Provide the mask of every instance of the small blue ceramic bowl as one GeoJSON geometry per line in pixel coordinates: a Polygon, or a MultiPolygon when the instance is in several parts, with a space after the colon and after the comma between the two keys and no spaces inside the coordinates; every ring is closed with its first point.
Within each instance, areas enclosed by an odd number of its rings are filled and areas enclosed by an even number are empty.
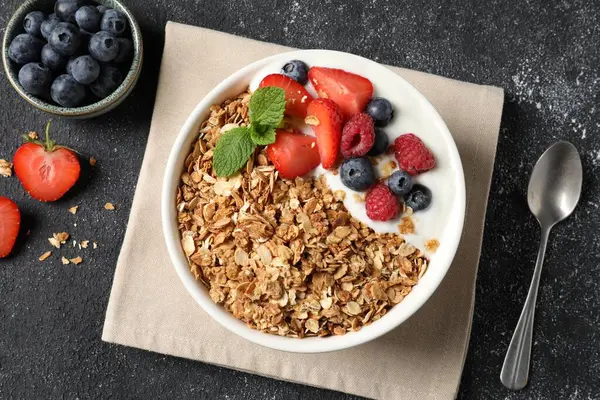
{"type": "Polygon", "coordinates": [[[63,107],[27,93],[20,84],[18,80],[19,65],[15,64],[8,56],[8,48],[14,37],[24,32],[23,21],[26,15],[30,12],[39,10],[49,14],[53,12],[55,0],[26,0],[18,9],[9,21],[3,39],[2,56],[4,68],[9,81],[15,90],[32,105],[41,110],[57,116],[82,119],[95,117],[108,112],[123,102],[133,89],[139,78],[143,61],[143,47],[141,31],[131,12],[120,2],[116,0],[95,0],[94,3],[105,5],[120,11],[127,17],[129,24],[134,45],[134,57],[130,68],[121,85],[108,97],[92,104],[74,108],[63,107]]]}

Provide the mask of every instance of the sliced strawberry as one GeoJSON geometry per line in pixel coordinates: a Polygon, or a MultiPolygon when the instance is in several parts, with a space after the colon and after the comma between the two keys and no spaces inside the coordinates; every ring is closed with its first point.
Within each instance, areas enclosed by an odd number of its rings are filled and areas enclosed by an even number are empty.
{"type": "Polygon", "coordinates": [[[21,218],[19,210],[16,204],[11,200],[5,197],[0,196],[0,259],[8,256],[15,244],[19,231],[21,218]]]}
{"type": "Polygon", "coordinates": [[[46,129],[46,142],[44,143],[25,137],[27,142],[18,148],[14,156],[13,161],[15,173],[26,191],[34,198],[43,202],[55,201],[62,197],[78,180],[80,173],[80,165],[77,157],[72,150],[59,146],[49,138],[49,123],[46,129]]]}
{"type": "Polygon", "coordinates": [[[282,88],[286,93],[286,107],[285,114],[301,118],[305,118],[308,105],[313,99],[312,95],[301,84],[285,75],[279,74],[271,74],[267,76],[260,82],[259,87],[274,86],[282,88]]]}
{"type": "Polygon", "coordinates": [[[373,94],[373,85],[369,80],[361,76],[339,69],[320,67],[312,67],[309,71],[308,76],[313,86],[321,98],[328,98],[334,101],[338,105],[345,115],[347,119],[363,111],[373,94]]]}
{"type": "Polygon", "coordinates": [[[280,176],[287,179],[293,179],[299,176],[305,175],[318,166],[320,162],[320,158],[315,138],[300,133],[290,132],[280,129],[276,131],[276,141],[267,147],[267,155],[269,159],[275,166],[278,171],[280,176]]]}
{"type": "Polygon", "coordinates": [[[315,133],[322,164],[324,168],[328,169],[334,167],[339,153],[343,122],[344,118],[342,112],[336,103],[329,99],[319,98],[312,101],[309,105],[308,110],[308,114],[305,120],[307,124],[311,125],[315,133]]]}

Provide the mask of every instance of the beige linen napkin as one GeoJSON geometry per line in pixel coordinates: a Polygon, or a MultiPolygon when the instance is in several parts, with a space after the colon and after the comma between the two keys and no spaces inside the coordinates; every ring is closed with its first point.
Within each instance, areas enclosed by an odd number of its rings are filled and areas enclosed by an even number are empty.
{"type": "Polygon", "coordinates": [[[468,345],[474,301],[475,283],[487,200],[494,160],[503,102],[503,90],[496,88],[465,83],[405,69],[391,68],[418,88],[433,104],[444,118],[457,144],[464,166],[467,189],[467,213],[462,241],[454,262],[441,286],[424,307],[398,329],[375,341],[352,349],[327,354],[303,355],[274,351],[249,343],[221,327],[200,308],[186,291],[172,267],[161,232],[160,213],[160,193],[167,156],[178,132],[190,113],[202,98],[225,77],[251,62],[289,49],[281,46],[255,41],[201,28],[169,23],[166,28],[166,40],[155,107],[146,151],[133,203],[129,222],[117,266],[102,337],[106,341],[192,359],[271,377],[378,399],[453,399],[456,395],[468,345]]]}

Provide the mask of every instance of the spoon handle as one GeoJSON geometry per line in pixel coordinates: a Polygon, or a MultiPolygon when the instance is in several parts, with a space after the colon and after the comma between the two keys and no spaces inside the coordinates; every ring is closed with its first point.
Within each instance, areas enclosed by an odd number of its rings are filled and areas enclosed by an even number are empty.
{"type": "Polygon", "coordinates": [[[524,388],[528,381],[533,331],[533,326],[536,301],[540,279],[550,228],[541,227],[541,241],[533,277],[525,303],[514,333],[507,351],[501,372],[500,379],[504,386],[512,390],[519,390],[524,388]]]}

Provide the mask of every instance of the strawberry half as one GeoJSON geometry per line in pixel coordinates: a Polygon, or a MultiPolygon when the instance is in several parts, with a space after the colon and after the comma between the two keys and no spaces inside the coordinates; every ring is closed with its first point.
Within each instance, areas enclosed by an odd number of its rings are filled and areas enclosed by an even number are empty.
{"type": "Polygon", "coordinates": [[[49,132],[50,122],[46,127],[46,139],[45,143],[24,136],[26,143],[20,146],[13,157],[14,170],[24,189],[34,198],[43,202],[55,201],[62,197],[78,180],[80,173],[80,166],[78,158],[72,150],[58,145],[49,138],[49,132]]]}
{"type": "Polygon", "coordinates": [[[344,116],[342,112],[336,103],[329,99],[323,98],[319,98],[312,101],[309,105],[308,110],[308,114],[305,120],[307,124],[311,125],[316,137],[322,165],[327,169],[334,167],[339,153],[344,116]]]}
{"type": "Polygon", "coordinates": [[[0,196],[0,258],[3,258],[9,255],[16,241],[19,231],[21,219],[19,210],[16,204],[11,200],[5,197],[0,196]]]}
{"type": "Polygon", "coordinates": [[[361,76],[339,69],[320,67],[312,67],[309,71],[308,76],[313,86],[321,98],[328,98],[334,101],[338,105],[345,115],[347,119],[363,111],[371,98],[373,94],[373,85],[369,80],[361,76]]]}
{"type": "Polygon", "coordinates": [[[281,88],[285,91],[286,105],[285,114],[301,118],[305,118],[308,105],[313,99],[312,95],[301,84],[285,75],[279,74],[269,74],[260,82],[259,87],[273,86],[281,88]]]}
{"type": "Polygon", "coordinates": [[[305,175],[318,166],[320,162],[320,158],[315,139],[316,138],[299,133],[278,129],[276,132],[276,139],[275,143],[268,145],[266,150],[268,158],[274,165],[279,172],[280,176],[287,179],[293,179],[297,177],[305,175]]]}

